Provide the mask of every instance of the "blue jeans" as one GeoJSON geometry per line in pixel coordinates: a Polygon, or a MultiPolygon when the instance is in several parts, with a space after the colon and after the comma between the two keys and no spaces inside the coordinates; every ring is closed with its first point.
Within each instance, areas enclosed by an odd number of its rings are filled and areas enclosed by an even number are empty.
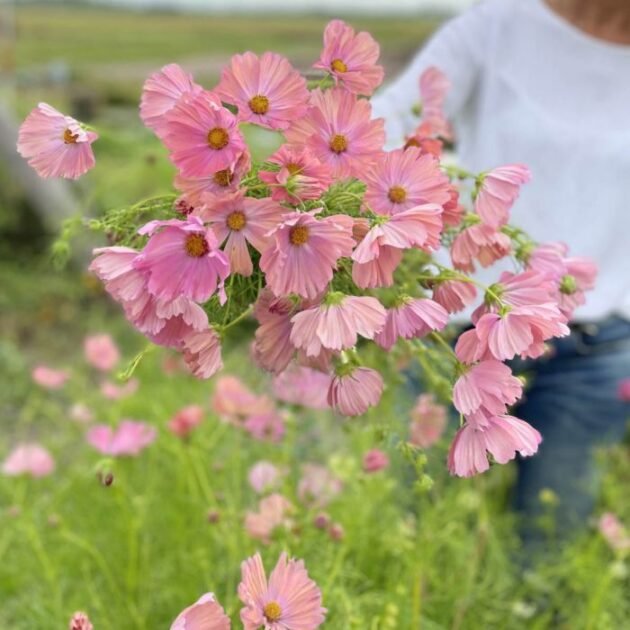
{"type": "Polygon", "coordinates": [[[526,420],[539,430],[544,438],[536,456],[520,459],[515,501],[516,507],[522,518],[522,531],[525,544],[542,536],[536,525],[546,509],[540,498],[542,489],[551,489],[558,499],[555,524],[559,537],[564,536],[585,524],[594,507],[597,485],[594,451],[598,447],[621,441],[630,418],[630,404],[619,399],[618,388],[621,381],[630,377],[630,322],[615,316],[597,325],[576,326],[569,337],[555,341],[553,356],[533,362],[515,362],[512,369],[531,378],[523,400],[513,414],[526,420]]]}

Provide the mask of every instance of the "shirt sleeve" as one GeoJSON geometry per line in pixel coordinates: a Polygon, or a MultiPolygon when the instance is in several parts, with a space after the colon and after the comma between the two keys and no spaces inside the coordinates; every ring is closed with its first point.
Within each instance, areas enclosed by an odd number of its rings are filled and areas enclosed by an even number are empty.
{"type": "Polygon", "coordinates": [[[441,70],[452,84],[445,102],[445,113],[449,119],[455,120],[475,89],[479,77],[491,26],[490,22],[497,11],[487,5],[495,2],[482,2],[445,24],[416,55],[400,76],[374,96],[372,100],[373,116],[384,118],[387,137],[387,146],[391,148],[400,146],[406,136],[413,132],[418,123],[418,118],[413,113],[413,107],[420,102],[419,77],[425,69],[434,66],[441,70]]]}

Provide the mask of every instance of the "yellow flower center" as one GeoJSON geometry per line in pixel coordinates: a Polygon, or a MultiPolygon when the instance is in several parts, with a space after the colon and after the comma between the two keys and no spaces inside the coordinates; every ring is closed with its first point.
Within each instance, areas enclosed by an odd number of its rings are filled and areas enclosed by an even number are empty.
{"type": "Polygon", "coordinates": [[[213,180],[216,184],[220,186],[225,187],[229,186],[232,180],[233,176],[229,169],[225,169],[216,172],[213,176],[213,180]]]}
{"type": "Polygon", "coordinates": [[[339,154],[347,150],[348,145],[347,140],[345,136],[340,134],[335,134],[330,140],[329,145],[330,149],[335,153],[339,154]]]}
{"type": "Polygon", "coordinates": [[[263,611],[264,615],[269,622],[273,622],[277,621],[281,618],[282,614],[282,610],[279,604],[274,601],[272,601],[264,605],[263,611]]]}
{"type": "Polygon", "coordinates": [[[205,255],[209,252],[209,247],[204,235],[201,233],[192,233],[186,236],[185,247],[186,252],[190,257],[199,258],[205,255]]]}
{"type": "Polygon", "coordinates": [[[262,95],[256,95],[251,98],[248,104],[252,112],[259,115],[266,114],[269,109],[269,100],[266,96],[262,95]]]}
{"type": "Polygon", "coordinates": [[[347,66],[342,60],[337,58],[332,61],[330,66],[332,70],[336,72],[343,73],[347,72],[347,66]]]}
{"type": "Polygon", "coordinates": [[[391,202],[397,204],[402,203],[407,199],[407,194],[404,188],[400,186],[394,186],[389,189],[388,193],[388,197],[391,202]]]}
{"type": "Polygon", "coordinates": [[[227,217],[226,222],[227,227],[231,230],[235,231],[239,231],[243,229],[246,225],[246,218],[243,212],[239,211],[234,211],[227,217]]]}
{"type": "Polygon", "coordinates": [[[292,245],[299,246],[304,245],[308,241],[309,235],[309,231],[308,227],[304,226],[296,226],[290,229],[289,238],[292,245]]]}
{"type": "Polygon", "coordinates": [[[210,130],[207,137],[208,144],[211,148],[216,150],[220,150],[226,147],[229,143],[229,135],[225,128],[217,127],[210,130]]]}
{"type": "Polygon", "coordinates": [[[64,130],[63,139],[65,144],[72,144],[76,143],[78,138],[78,134],[73,134],[71,130],[69,128],[64,130]]]}
{"type": "Polygon", "coordinates": [[[287,163],[286,168],[292,176],[293,175],[300,173],[302,169],[301,166],[295,163],[287,163]]]}

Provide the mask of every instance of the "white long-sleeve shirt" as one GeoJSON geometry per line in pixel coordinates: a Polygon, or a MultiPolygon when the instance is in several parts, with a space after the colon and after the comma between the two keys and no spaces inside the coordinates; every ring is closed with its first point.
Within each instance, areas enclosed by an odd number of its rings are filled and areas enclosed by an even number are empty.
{"type": "Polygon", "coordinates": [[[372,100],[374,116],[385,117],[388,146],[398,146],[417,124],[411,107],[419,101],[418,77],[428,66],[438,66],[453,83],[446,102],[446,111],[455,129],[459,163],[474,173],[517,161],[528,165],[533,175],[512,210],[512,222],[527,231],[536,241],[562,240],[569,245],[572,255],[591,257],[599,266],[599,275],[595,290],[587,296],[587,304],[577,311],[576,319],[593,322],[615,312],[630,318],[630,47],[607,43],[587,35],[553,12],[542,0],[486,0],[446,24],[418,54],[404,73],[372,100]]]}

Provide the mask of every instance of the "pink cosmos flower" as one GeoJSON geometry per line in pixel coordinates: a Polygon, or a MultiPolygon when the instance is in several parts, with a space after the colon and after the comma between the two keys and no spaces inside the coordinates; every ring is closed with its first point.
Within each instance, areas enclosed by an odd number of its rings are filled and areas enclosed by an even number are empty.
{"type": "Polygon", "coordinates": [[[238,120],[257,124],[271,129],[284,130],[294,120],[302,117],[306,112],[309,94],[304,78],[294,69],[286,58],[276,53],[266,52],[259,57],[250,51],[240,55],[234,55],[228,66],[223,69],[220,82],[214,91],[223,101],[238,106],[238,120]]]}
{"type": "Polygon", "coordinates": [[[484,223],[496,229],[508,223],[509,212],[520,192],[520,187],[531,179],[531,173],[526,166],[518,164],[499,167],[481,175],[478,180],[480,184],[475,201],[475,210],[484,223]]]}
{"type": "Polygon", "coordinates": [[[618,390],[618,395],[619,399],[625,402],[630,402],[630,377],[623,380],[619,383],[618,390]]]}
{"type": "Polygon", "coordinates": [[[120,359],[120,353],[114,341],[110,335],[106,334],[90,335],[84,339],[84,352],[87,362],[98,370],[105,372],[111,371],[118,363],[120,359]]]}
{"type": "Polygon", "coordinates": [[[89,444],[99,452],[104,455],[115,457],[120,456],[138,456],[140,452],[153,443],[157,436],[157,432],[155,428],[143,422],[128,420],[123,420],[115,429],[107,425],[96,425],[89,430],[86,437],[89,444]]]}
{"type": "Polygon", "coordinates": [[[166,115],[178,102],[183,96],[200,94],[204,89],[193,81],[191,74],[186,73],[178,64],[169,64],[148,77],[143,87],[140,105],[140,116],[145,125],[153,130],[159,138],[163,138],[165,130],[166,115]]]}
{"type": "Polygon", "coordinates": [[[202,423],[205,413],[203,407],[196,405],[188,405],[177,412],[168,423],[169,430],[176,435],[181,438],[187,437],[194,429],[202,423]]]}
{"type": "Polygon", "coordinates": [[[432,331],[441,330],[448,324],[448,312],[439,304],[430,299],[414,298],[406,297],[399,306],[388,309],[385,325],[375,338],[376,343],[384,349],[389,350],[395,345],[399,338],[409,339],[422,337],[432,331]]]}
{"type": "Polygon", "coordinates": [[[29,475],[34,478],[41,478],[49,475],[55,470],[55,463],[53,457],[45,448],[38,444],[34,443],[23,443],[16,446],[9,454],[2,464],[2,473],[9,476],[29,475]]]}
{"type": "Polygon", "coordinates": [[[464,415],[469,415],[481,409],[491,414],[499,415],[505,413],[508,405],[512,405],[521,397],[523,386],[521,381],[512,375],[512,371],[507,365],[495,360],[487,360],[475,365],[462,374],[456,382],[453,389],[453,403],[457,410],[464,415]]]}
{"type": "Polygon", "coordinates": [[[90,408],[85,404],[80,402],[76,402],[70,407],[69,411],[69,415],[71,419],[79,423],[83,424],[87,424],[94,419],[94,414],[90,408]]]}
{"type": "Polygon", "coordinates": [[[274,201],[296,204],[308,200],[318,199],[332,183],[332,170],[329,165],[321,163],[305,147],[295,147],[285,144],[265,161],[280,166],[279,171],[259,171],[259,178],[271,187],[271,196],[274,201]]]}
{"type": "Polygon", "coordinates": [[[58,370],[42,365],[37,365],[32,371],[31,375],[34,382],[44,388],[52,390],[57,390],[62,388],[65,384],[70,376],[69,372],[65,370],[58,370]]]}
{"type": "Polygon", "coordinates": [[[69,630],[93,630],[93,625],[90,620],[87,614],[79,611],[73,614],[70,620],[69,625],[69,630]]]}
{"type": "Polygon", "coordinates": [[[432,155],[435,159],[440,160],[443,148],[443,142],[439,139],[430,137],[426,135],[425,128],[419,127],[414,133],[414,134],[405,138],[405,143],[403,147],[406,150],[412,147],[417,147],[420,151],[420,155],[432,155]]]}
{"type": "Polygon", "coordinates": [[[106,398],[110,400],[120,400],[128,397],[134,394],[139,389],[139,380],[135,378],[132,378],[120,385],[118,385],[110,381],[105,381],[101,384],[100,389],[101,394],[106,398]]]}
{"type": "Polygon", "coordinates": [[[410,436],[409,441],[415,446],[426,449],[430,447],[438,441],[442,436],[447,425],[447,412],[446,407],[435,402],[435,397],[431,394],[421,394],[417,399],[411,414],[410,436]]]}
{"type": "Polygon", "coordinates": [[[478,414],[474,417],[468,418],[468,422],[458,431],[449,451],[448,466],[451,473],[461,477],[467,477],[484,472],[489,468],[487,453],[491,454],[496,462],[504,464],[514,458],[518,452],[523,456],[530,456],[535,454],[542,439],[538,431],[526,422],[508,415],[490,416],[478,414]]]}
{"type": "Polygon", "coordinates": [[[209,203],[209,197],[219,197],[227,193],[232,193],[237,190],[243,176],[247,174],[251,167],[251,159],[250,154],[246,151],[241,153],[234,165],[229,168],[223,169],[208,175],[197,177],[185,177],[181,174],[176,175],[174,182],[174,187],[183,193],[185,200],[195,208],[209,203]]]}
{"type": "Polygon", "coordinates": [[[448,202],[443,205],[443,211],[442,218],[445,225],[453,227],[458,227],[461,223],[466,210],[459,202],[459,192],[456,187],[451,184],[449,192],[450,198],[448,202]]]}
{"type": "Polygon", "coordinates": [[[364,472],[369,473],[374,473],[389,467],[390,462],[389,457],[385,452],[379,449],[372,449],[364,454],[362,465],[364,472]]]}
{"type": "Polygon", "coordinates": [[[292,317],[291,341],[295,347],[303,349],[308,357],[318,356],[324,348],[337,351],[355,346],[359,335],[371,339],[384,327],[387,312],[376,298],[348,296],[338,292],[327,293],[322,304],[300,312],[292,317]]]}
{"type": "Polygon", "coordinates": [[[205,302],[218,290],[222,295],[224,282],[231,270],[227,257],[218,247],[218,241],[213,231],[205,227],[198,217],[191,216],[185,221],[174,219],[166,221],[153,221],[142,227],[139,233],[152,235],[138,258],[133,262],[136,268],[149,274],[147,287],[150,293],[159,298],[170,300],[183,296],[198,302],[205,302]]]}
{"type": "Polygon", "coordinates": [[[373,369],[362,367],[351,367],[347,373],[337,374],[333,379],[328,394],[328,402],[331,407],[343,415],[350,416],[362,415],[369,407],[374,406],[380,401],[383,388],[383,380],[380,374],[373,369]]]}
{"type": "Polygon", "coordinates": [[[166,116],[162,140],[170,152],[171,159],[184,177],[202,177],[212,175],[224,169],[232,169],[246,149],[246,145],[242,135],[238,128],[238,120],[230,111],[223,107],[217,97],[209,92],[204,91],[179,100],[166,116]]]}
{"type": "Polygon", "coordinates": [[[359,100],[354,95],[337,88],[323,92],[317,90],[311,94],[311,105],[304,118],[296,122],[286,131],[285,135],[289,143],[306,146],[320,162],[327,164],[332,168],[333,175],[337,180],[353,176],[362,177],[366,170],[374,164],[385,140],[384,123],[383,119],[371,120],[371,107],[368,101],[364,99],[359,100]]]}
{"type": "Polygon", "coordinates": [[[530,251],[528,250],[522,254],[522,258],[527,268],[552,277],[558,280],[565,274],[566,270],[564,259],[568,252],[568,247],[565,243],[559,242],[540,243],[530,251]]]}
{"type": "Polygon", "coordinates": [[[284,437],[286,430],[284,419],[276,410],[258,413],[248,416],[244,422],[243,427],[254,439],[276,443],[280,442],[284,437]]]}
{"type": "Polygon", "coordinates": [[[566,268],[566,272],[560,280],[558,298],[559,296],[559,308],[567,318],[571,318],[575,310],[586,302],[585,292],[591,290],[595,287],[595,282],[598,271],[597,265],[590,259],[579,257],[571,257],[564,260],[566,268]]]}
{"type": "Polygon", "coordinates": [[[242,578],[238,588],[239,597],[245,606],[240,614],[245,630],[255,630],[263,626],[267,630],[314,630],[323,624],[327,610],[322,607],[321,591],[309,577],[302,561],[288,558],[286,553],[282,553],[275,568],[271,573],[268,582],[260,554],[256,554],[241,564],[242,578]]]}
{"type": "Polygon", "coordinates": [[[205,208],[204,217],[212,226],[219,243],[225,242],[224,251],[228,256],[232,273],[239,273],[245,276],[250,276],[253,271],[253,267],[247,244],[251,244],[255,249],[262,253],[266,248],[270,241],[268,233],[280,223],[281,217],[285,211],[278,203],[268,198],[259,199],[245,196],[245,192],[241,191],[215,199],[213,203],[205,208]]]}
{"type": "Polygon", "coordinates": [[[430,155],[422,155],[418,148],[412,147],[405,149],[398,149],[384,154],[374,167],[365,173],[364,178],[367,185],[364,201],[372,210],[380,214],[392,215],[425,204],[435,204],[441,207],[450,200],[451,187],[447,176],[440,170],[438,162],[430,155]]]}
{"type": "Polygon", "coordinates": [[[267,412],[273,410],[273,402],[265,396],[257,396],[252,392],[236,377],[227,375],[222,377],[217,380],[211,404],[213,410],[225,421],[238,424],[248,416],[267,412]]]}
{"type": "Polygon", "coordinates": [[[419,89],[422,109],[421,113],[422,119],[422,124],[428,133],[436,136],[440,136],[448,140],[452,140],[452,131],[443,110],[447,94],[451,86],[450,81],[440,69],[434,66],[425,69],[419,78],[419,89]]]}
{"type": "Polygon", "coordinates": [[[321,508],[327,505],[342,491],[343,487],[342,481],[333,475],[327,467],[315,464],[305,464],[302,468],[302,475],[298,483],[297,493],[300,501],[310,507],[317,507],[321,508]]]}
{"type": "Polygon", "coordinates": [[[328,408],[327,394],[332,378],[329,374],[307,367],[293,364],[273,379],[273,392],[276,399],[288,403],[314,409],[322,410],[328,408]]]}
{"type": "Polygon", "coordinates": [[[354,262],[352,269],[352,278],[356,285],[361,288],[375,288],[392,286],[394,282],[394,273],[401,261],[403,256],[403,250],[387,245],[380,245],[377,256],[363,263],[354,262]]]}
{"type": "Polygon", "coordinates": [[[433,287],[433,300],[441,305],[450,313],[455,313],[460,311],[473,302],[477,295],[477,290],[474,283],[456,280],[437,281],[433,287]]]}
{"type": "Polygon", "coordinates": [[[106,291],[115,299],[120,302],[130,302],[138,299],[146,290],[146,274],[134,269],[134,262],[140,253],[132,248],[115,246],[114,247],[98,248],[93,250],[94,258],[88,268],[104,283],[106,291]]]}
{"type": "Polygon", "coordinates": [[[278,487],[281,482],[285,472],[270,462],[262,460],[258,462],[251,467],[248,473],[248,481],[250,485],[257,494],[263,494],[278,487]]]}
{"type": "Polygon", "coordinates": [[[613,551],[625,551],[630,550],[630,536],[615,514],[606,511],[599,519],[598,526],[599,531],[613,551]]]}
{"type": "Polygon", "coordinates": [[[309,299],[316,299],[331,280],[339,258],[349,256],[355,244],[352,235],[352,219],[346,215],[336,215],[317,220],[312,212],[304,213],[296,212],[284,216],[284,220],[272,234],[271,244],[263,253],[260,260],[260,269],[265,273],[268,287],[278,296],[285,296],[294,293],[309,299]]]}
{"type": "Polygon", "coordinates": [[[208,379],[222,369],[223,365],[221,354],[221,341],[219,336],[211,326],[202,331],[192,331],[183,338],[182,343],[182,347],[185,363],[190,372],[196,377],[200,379],[208,379]]]}
{"type": "Polygon", "coordinates": [[[213,593],[206,593],[196,602],[182,611],[177,617],[171,626],[169,630],[230,630],[231,626],[230,620],[221,606],[216,600],[213,593]]]}
{"type": "Polygon", "coordinates": [[[287,515],[292,514],[294,508],[290,501],[280,494],[275,493],[260,500],[257,512],[247,511],[245,518],[245,528],[249,536],[255,539],[260,540],[265,544],[271,543],[271,537],[276,529],[280,527],[288,527],[292,524],[287,515]]]}
{"type": "Polygon", "coordinates": [[[92,168],[96,164],[91,145],[99,136],[94,132],[85,130],[78,121],[61,113],[46,103],[40,103],[30,113],[20,127],[18,135],[17,149],[39,176],[45,178],[62,178],[76,179],[92,168]]]}
{"type": "Polygon", "coordinates": [[[328,23],[324,32],[324,47],[319,59],[312,67],[321,69],[331,74],[336,84],[353,93],[370,96],[383,81],[384,73],[383,67],[377,64],[381,48],[368,32],[356,33],[351,27],[341,20],[333,20],[328,23]]]}
{"type": "Polygon", "coordinates": [[[509,254],[511,247],[511,240],[507,235],[497,231],[489,225],[481,224],[475,224],[463,230],[454,240],[451,250],[451,257],[454,267],[459,270],[469,272],[475,272],[474,260],[478,260],[482,267],[488,267],[498,260],[509,254]]]}

